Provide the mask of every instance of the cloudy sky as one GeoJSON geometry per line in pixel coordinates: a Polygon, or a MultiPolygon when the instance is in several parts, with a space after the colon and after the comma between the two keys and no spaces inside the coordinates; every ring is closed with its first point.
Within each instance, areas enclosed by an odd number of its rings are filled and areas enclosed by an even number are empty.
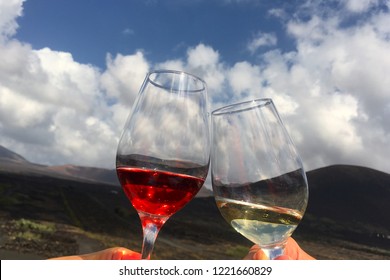
{"type": "Polygon", "coordinates": [[[234,102],[263,97],[272,98],[301,154],[305,167],[309,170],[333,164],[351,164],[370,167],[390,174],[390,0],[305,1],[205,0],[115,0],[80,1],[76,0],[0,0],[0,145],[16,152],[33,162],[52,165],[71,164],[113,168],[118,140],[123,126],[135,97],[147,71],[158,68],[181,69],[199,75],[207,82],[212,109],[234,102]]]}

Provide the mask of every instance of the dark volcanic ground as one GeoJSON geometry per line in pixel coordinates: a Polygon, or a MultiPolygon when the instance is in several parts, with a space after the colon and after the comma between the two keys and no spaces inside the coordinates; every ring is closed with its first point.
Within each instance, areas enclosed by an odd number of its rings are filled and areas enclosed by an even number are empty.
{"type": "MultiPolygon", "coordinates": [[[[133,209],[119,186],[101,178],[111,178],[113,174],[106,170],[67,167],[67,173],[53,173],[50,168],[29,163],[19,156],[4,149],[0,151],[0,259],[43,259],[63,255],[88,253],[114,246],[124,246],[137,251],[141,248],[141,227],[137,213],[133,209]],[[98,180],[85,179],[89,176],[99,176],[98,180]],[[84,178],[73,176],[82,174],[84,178]]],[[[390,260],[390,187],[390,175],[385,173],[363,167],[339,165],[315,170],[307,173],[310,189],[309,205],[303,220],[295,232],[293,236],[306,251],[318,259],[357,259],[390,260]]],[[[212,197],[200,196],[192,201],[165,224],[157,238],[153,258],[158,259],[242,259],[247,253],[252,244],[229,226],[221,216],[212,197]]]]}
{"type": "MultiPolygon", "coordinates": [[[[119,188],[112,185],[102,185],[50,178],[0,173],[0,214],[1,224],[0,255],[1,259],[23,259],[46,258],[63,255],[87,253],[113,246],[125,246],[139,252],[141,244],[141,227],[137,215],[119,188]]],[[[169,220],[164,226],[157,240],[153,257],[157,259],[238,259],[243,258],[252,244],[236,232],[221,218],[212,197],[197,198],[169,220]]],[[[374,226],[363,226],[358,223],[353,227],[324,216],[315,215],[308,211],[303,221],[294,234],[296,239],[306,251],[319,259],[390,259],[389,239],[374,235],[375,230],[385,232],[376,222],[374,226]]]]}

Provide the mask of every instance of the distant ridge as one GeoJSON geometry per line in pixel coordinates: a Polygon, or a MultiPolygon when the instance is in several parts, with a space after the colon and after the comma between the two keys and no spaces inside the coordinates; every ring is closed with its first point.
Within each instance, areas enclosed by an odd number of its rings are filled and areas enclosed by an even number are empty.
{"type": "MultiPolygon", "coordinates": [[[[14,173],[47,176],[57,178],[68,179],[78,181],[88,181],[120,186],[115,169],[109,169],[93,167],[80,166],[68,164],[69,165],[47,166],[29,162],[24,158],[18,154],[11,151],[0,145],[0,171],[4,171],[14,173]]],[[[212,196],[212,192],[204,187],[198,192],[198,197],[212,196]]]]}
{"type": "Polygon", "coordinates": [[[108,169],[92,167],[88,167],[72,165],[62,165],[60,166],[48,166],[47,169],[56,172],[69,176],[76,178],[93,180],[94,181],[103,182],[109,184],[120,185],[116,175],[116,171],[113,169],[108,169]]]}
{"type": "Polygon", "coordinates": [[[116,175],[115,170],[101,168],[87,167],[73,165],[51,166],[43,165],[30,162],[20,155],[7,149],[0,145],[0,171],[4,171],[12,173],[35,175],[74,180],[79,181],[93,181],[108,184],[119,185],[116,175]]]}
{"type": "Polygon", "coordinates": [[[26,159],[18,154],[9,150],[4,147],[0,145],[0,158],[4,159],[8,159],[18,161],[26,161],[26,159]]]}

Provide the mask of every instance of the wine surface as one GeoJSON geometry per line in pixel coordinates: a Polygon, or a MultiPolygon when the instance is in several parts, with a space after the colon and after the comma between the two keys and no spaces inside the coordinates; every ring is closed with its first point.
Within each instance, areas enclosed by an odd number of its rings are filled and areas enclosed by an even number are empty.
{"type": "Polygon", "coordinates": [[[178,211],[194,197],[203,185],[205,179],[176,173],[147,169],[121,166],[117,168],[118,178],[126,195],[129,199],[136,210],[151,215],[168,217],[178,211]]]}
{"type": "Polygon", "coordinates": [[[294,210],[280,207],[271,207],[258,204],[254,204],[242,201],[227,199],[216,197],[217,206],[225,220],[238,232],[253,242],[262,246],[270,246],[285,240],[290,236],[299,223],[303,215],[294,210]]]}

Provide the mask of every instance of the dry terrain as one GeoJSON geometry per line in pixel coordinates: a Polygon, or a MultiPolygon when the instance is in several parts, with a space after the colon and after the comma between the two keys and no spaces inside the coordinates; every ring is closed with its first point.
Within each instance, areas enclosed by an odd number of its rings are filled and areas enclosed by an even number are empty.
{"type": "MultiPolygon", "coordinates": [[[[113,171],[68,166],[55,168],[32,164],[12,152],[0,147],[0,259],[44,259],[61,255],[80,254],[99,250],[114,246],[123,246],[139,251],[141,246],[141,227],[137,214],[132,208],[120,188],[114,180],[113,171]]],[[[369,260],[390,259],[390,206],[390,175],[363,167],[341,165],[328,167],[308,172],[310,191],[309,205],[303,220],[293,236],[307,252],[319,259],[360,259],[369,260]]],[[[159,234],[153,255],[154,259],[242,259],[252,244],[236,232],[224,221],[207,190],[202,190],[203,195],[196,198],[166,223],[159,234]]]]}

